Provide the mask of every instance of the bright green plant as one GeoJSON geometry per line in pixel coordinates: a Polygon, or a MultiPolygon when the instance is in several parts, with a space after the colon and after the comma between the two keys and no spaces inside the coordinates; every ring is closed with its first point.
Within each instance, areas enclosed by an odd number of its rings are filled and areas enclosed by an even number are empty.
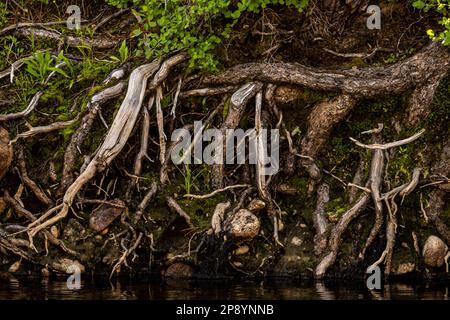
{"type": "MultiPolygon", "coordinates": [[[[186,49],[190,56],[189,67],[213,70],[217,70],[217,63],[212,50],[225,39],[229,38],[233,28],[245,12],[257,13],[271,5],[286,5],[301,11],[306,7],[309,0],[190,0],[133,0],[136,9],[134,13],[142,18],[142,26],[133,32],[134,36],[139,38],[139,42],[142,50],[138,52],[143,54],[150,59],[175,50],[186,49]]],[[[121,8],[127,5],[129,1],[119,0],[106,0],[110,4],[115,5],[121,8]]]]}
{"type": "Polygon", "coordinates": [[[443,30],[439,32],[431,29],[427,30],[427,34],[435,41],[441,41],[445,45],[450,45],[450,16],[449,18],[450,10],[450,0],[418,0],[414,1],[412,5],[416,8],[422,10],[426,12],[433,10],[440,14],[440,19],[438,23],[443,26],[443,30]]]}
{"type": "Polygon", "coordinates": [[[55,72],[60,74],[67,78],[69,77],[66,72],[61,69],[56,67],[59,62],[64,61],[71,68],[70,62],[65,58],[62,51],[55,60],[52,56],[49,51],[37,51],[32,58],[23,61],[26,65],[26,71],[38,81],[43,85],[48,76],[51,72],[55,72]]]}
{"type": "Polygon", "coordinates": [[[110,58],[115,62],[121,64],[125,63],[128,59],[129,55],[129,50],[125,40],[123,40],[119,49],[119,57],[115,56],[111,56],[110,58]]]}

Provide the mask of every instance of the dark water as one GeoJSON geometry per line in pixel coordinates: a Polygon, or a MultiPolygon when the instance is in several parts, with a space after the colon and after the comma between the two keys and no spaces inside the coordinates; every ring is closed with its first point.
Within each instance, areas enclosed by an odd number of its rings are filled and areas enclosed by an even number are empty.
{"type": "Polygon", "coordinates": [[[6,280],[0,280],[0,300],[13,299],[55,299],[70,300],[74,299],[93,300],[105,299],[110,300],[128,300],[139,299],[143,300],[180,299],[199,299],[203,300],[224,299],[248,299],[321,300],[335,300],[344,299],[348,300],[375,299],[425,299],[448,300],[448,290],[450,283],[444,282],[399,283],[385,284],[382,291],[370,292],[364,285],[364,281],[360,280],[353,283],[327,283],[307,281],[301,282],[285,280],[255,281],[200,281],[172,280],[152,282],[124,281],[95,281],[83,282],[80,290],[68,290],[65,280],[35,280],[14,278],[6,280]]]}

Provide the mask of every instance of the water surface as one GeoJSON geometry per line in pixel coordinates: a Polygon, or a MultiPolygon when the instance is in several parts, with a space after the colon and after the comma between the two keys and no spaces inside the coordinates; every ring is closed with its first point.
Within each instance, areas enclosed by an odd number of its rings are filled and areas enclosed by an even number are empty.
{"type": "Polygon", "coordinates": [[[0,300],[17,299],[47,299],[70,300],[74,299],[93,300],[138,300],[195,299],[207,300],[218,299],[222,300],[235,299],[246,299],[321,300],[335,300],[390,299],[394,300],[405,299],[425,299],[448,300],[448,290],[450,283],[442,281],[410,283],[397,283],[385,284],[382,291],[372,292],[365,288],[363,279],[350,283],[330,283],[307,281],[275,280],[253,281],[192,281],[184,280],[136,281],[116,280],[111,282],[103,281],[83,280],[80,290],[68,290],[65,279],[55,280],[21,279],[14,278],[7,280],[0,280],[0,300]]]}

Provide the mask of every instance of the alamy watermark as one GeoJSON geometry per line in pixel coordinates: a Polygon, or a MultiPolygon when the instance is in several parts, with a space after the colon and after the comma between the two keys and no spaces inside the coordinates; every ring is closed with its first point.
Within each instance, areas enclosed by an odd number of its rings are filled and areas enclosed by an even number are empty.
{"type": "Polygon", "coordinates": [[[212,128],[204,130],[204,124],[200,121],[195,121],[193,139],[189,130],[183,128],[174,130],[171,137],[172,142],[177,142],[171,151],[171,160],[177,165],[182,163],[187,164],[200,164],[205,163],[209,165],[220,164],[242,164],[246,163],[258,165],[262,168],[261,175],[273,175],[277,173],[279,169],[279,140],[280,138],[278,129],[262,129],[258,131],[253,128],[245,131],[242,129],[227,129],[223,130],[212,128]],[[210,142],[204,149],[203,142],[210,142]]]}
{"type": "Polygon", "coordinates": [[[67,269],[65,273],[70,274],[66,282],[67,288],[70,290],[77,290],[81,289],[81,269],[79,265],[75,264],[71,264],[67,269]]]}

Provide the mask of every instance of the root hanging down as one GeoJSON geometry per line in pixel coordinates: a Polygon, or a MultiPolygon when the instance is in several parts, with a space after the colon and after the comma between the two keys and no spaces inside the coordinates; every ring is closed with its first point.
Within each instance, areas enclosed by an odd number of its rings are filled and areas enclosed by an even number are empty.
{"type": "Polygon", "coordinates": [[[154,89],[163,81],[171,67],[187,58],[187,54],[183,52],[169,58],[162,64],[158,61],[138,67],[131,73],[127,93],[111,126],[103,142],[95,155],[86,168],[67,190],[64,196],[62,209],[53,217],[45,221],[41,217],[36,225],[29,230],[29,234],[31,238],[39,232],[66,217],[77,193],[89,180],[93,178],[98,171],[102,171],[121,151],[128,139],[134,126],[141,108],[146,88],[148,78],[155,75],[149,85],[154,89]]]}
{"type": "MultiPolygon", "coordinates": [[[[373,265],[376,265],[384,261],[386,266],[385,272],[386,276],[390,275],[392,254],[395,241],[395,237],[397,224],[395,214],[397,208],[394,199],[397,194],[401,194],[403,197],[412,192],[417,185],[420,174],[420,170],[418,168],[414,170],[412,181],[394,189],[384,194],[380,193],[383,168],[385,160],[383,154],[384,150],[409,143],[417,139],[425,132],[423,130],[406,139],[390,143],[366,145],[352,139],[357,145],[370,149],[374,149],[371,164],[368,181],[365,187],[370,192],[364,192],[349,210],[343,214],[331,231],[328,246],[329,252],[322,259],[316,268],[314,274],[316,279],[323,279],[326,275],[328,269],[335,263],[339,248],[342,241],[342,236],[348,226],[367,206],[371,197],[374,203],[377,218],[364,248],[361,254],[362,257],[374,238],[379,233],[382,224],[378,220],[383,217],[383,201],[385,201],[388,209],[388,216],[386,230],[387,246],[379,260],[373,265]]],[[[377,134],[377,130],[372,130],[373,134],[377,134]]]]}

